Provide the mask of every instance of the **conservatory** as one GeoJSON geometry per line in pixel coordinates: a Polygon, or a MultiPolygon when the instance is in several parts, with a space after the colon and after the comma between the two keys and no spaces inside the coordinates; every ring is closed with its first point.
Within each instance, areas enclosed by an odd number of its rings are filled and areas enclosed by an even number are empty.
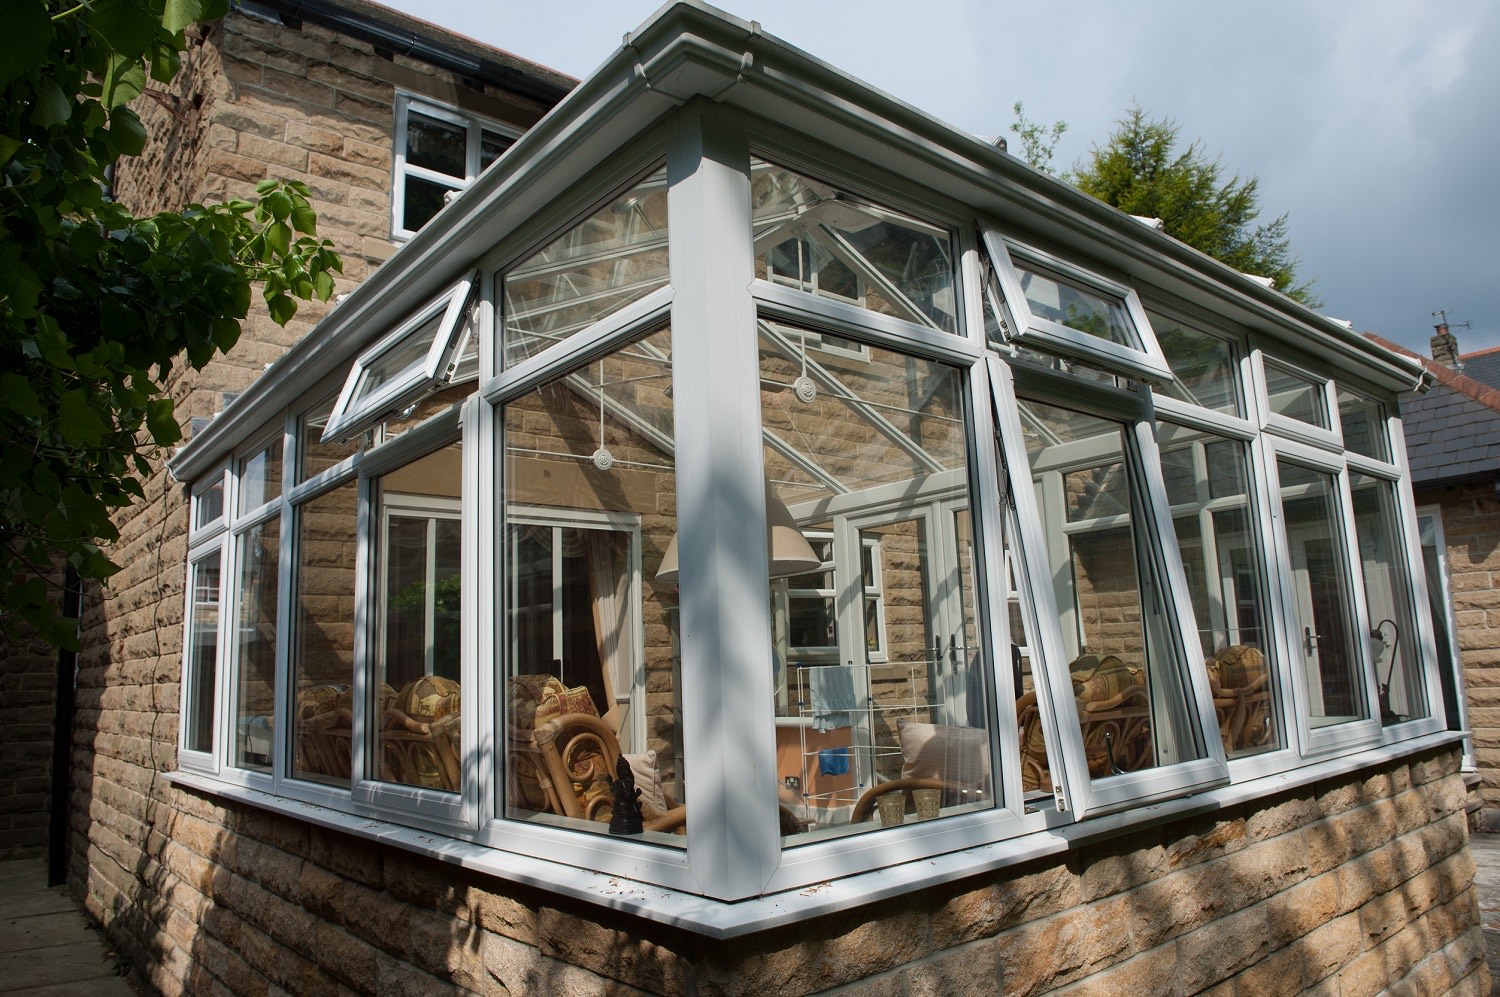
{"type": "Polygon", "coordinates": [[[1175,815],[1207,812],[1449,742],[1395,395],[1420,385],[1420,369],[1239,273],[742,23],[695,4],[664,9],[171,461],[192,494],[178,783],[542,887],[723,935],[1035,857],[1175,815]],[[627,770],[640,794],[641,831],[616,820],[627,770]]]}

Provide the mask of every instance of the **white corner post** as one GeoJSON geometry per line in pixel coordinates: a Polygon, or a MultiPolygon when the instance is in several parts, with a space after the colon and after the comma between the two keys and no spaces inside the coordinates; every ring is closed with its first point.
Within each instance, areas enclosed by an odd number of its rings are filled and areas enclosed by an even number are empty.
{"type": "Polygon", "coordinates": [[[779,861],[772,685],[772,652],[755,305],[748,289],[754,275],[748,142],[735,111],[700,99],[681,109],[669,154],[669,259],[675,296],[672,307],[674,417],[677,463],[681,669],[689,864],[705,895],[733,901],[760,894],[779,861]]]}

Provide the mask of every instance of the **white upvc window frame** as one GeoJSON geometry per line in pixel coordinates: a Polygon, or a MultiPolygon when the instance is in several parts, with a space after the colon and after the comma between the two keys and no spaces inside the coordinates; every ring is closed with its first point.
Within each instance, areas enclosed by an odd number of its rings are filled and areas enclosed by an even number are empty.
{"type": "Polygon", "coordinates": [[[418,309],[397,328],[359,356],[352,365],[321,437],[324,443],[341,442],[359,434],[400,409],[445,384],[458,383],[468,375],[459,362],[467,344],[479,334],[470,309],[478,274],[470,273],[418,309]],[[424,359],[409,365],[370,393],[363,393],[363,383],[371,366],[382,358],[416,340],[430,320],[442,316],[424,359]]]}
{"type": "MultiPolygon", "coordinates": [[[[866,658],[873,663],[884,663],[887,659],[881,542],[875,538],[860,540],[860,549],[853,568],[844,563],[843,568],[863,579],[863,553],[870,551],[872,570],[872,582],[862,586],[861,610],[872,601],[876,608],[877,645],[873,648],[866,646],[866,658]]],[[[843,558],[850,556],[842,552],[834,530],[809,528],[801,531],[809,542],[828,542],[833,555],[807,574],[818,573],[838,574],[843,558]]],[[[836,639],[833,644],[822,646],[807,646],[791,645],[789,651],[796,659],[834,664],[839,656],[839,644],[836,639]]],[[[836,585],[824,588],[799,588],[788,586],[786,593],[788,608],[796,601],[836,599],[839,590],[836,585]]]]}
{"type": "Polygon", "coordinates": [[[486,132],[514,144],[523,130],[402,90],[396,90],[394,104],[394,126],[391,225],[393,240],[403,241],[415,235],[418,230],[407,226],[405,216],[406,181],[409,176],[452,188],[455,195],[466,189],[485,168],[481,163],[482,140],[486,132]],[[418,166],[408,161],[407,141],[409,116],[411,111],[466,131],[465,176],[461,177],[418,166]]]}
{"type": "Polygon", "coordinates": [[[1127,391],[1038,371],[1028,373],[1026,395],[1124,424],[1127,451],[1122,455],[1133,498],[1131,531],[1143,540],[1152,564],[1136,564],[1144,612],[1154,583],[1167,619],[1165,630],[1185,701],[1177,705],[1199,740],[1200,757],[1135,772],[1096,778],[1089,773],[1081,728],[1076,722],[1068,654],[1062,628],[1067,609],[1059,604],[1053,581],[1055,551],[1050,550],[1022,432],[1015,377],[1009,365],[993,354],[988,359],[1003,458],[1010,475],[1010,498],[1019,528],[1018,559],[1023,608],[1030,604],[1028,619],[1033,679],[1043,711],[1044,727],[1058,808],[1080,820],[1226,784],[1231,779],[1216,724],[1206,673],[1198,662],[1196,622],[1162,480],[1149,393],[1139,389],[1127,391]]]}
{"type": "Polygon", "coordinates": [[[1009,315],[1010,339],[1025,347],[1095,364],[1126,377],[1156,383],[1170,382],[1175,379],[1157,340],[1135,289],[1092,272],[1076,264],[1007,236],[991,223],[981,223],[982,238],[1002,300],[989,302],[997,317],[1009,315]],[[1127,320],[1134,343],[1122,344],[1096,337],[1035,314],[1027,301],[1015,259],[1105,297],[1117,300],[1127,320]]]}
{"type": "Polygon", "coordinates": [[[1254,348],[1251,353],[1254,386],[1263,427],[1281,436],[1303,441],[1317,447],[1343,451],[1334,379],[1308,365],[1297,365],[1277,353],[1269,353],[1261,348],[1254,348]],[[1276,368],[1301,380],[1312,382],[1310,386],[1318,390],[1328,426],[1322,427],[1275,412],[1271,402],[1267,368],[1276,368]]]}
{"type": "Polygon", "coordinates": [[[233,618],[229,614],[229,602],[239,586],[231,585],[230,571],[234,571],[234,542],[229,533],[237,475],[229,474],[230,463],[225,463],[201,483],[193,485],[190,516],[194,523],[198,514],[199,495],[218,486],[223,504],[218,515],[189,533],[190,543],[187,552],[187,583],[183,587],[183,666],[178,693],[177,716],[185,719],[193,710],[193,701],[202,693],[188,665],[197,659],[192,633],[196,599],[195,568],[210,558],[219,560],[219,591],[217,597],[219,623],[214,641],[214,665],[213,688],[207,691],[210,710],[207,752],[188,748],[186,719],[177,725],[177,764],[180,768],[217,775],[223,758],[220,741],[228,714],[225,700],[229,685],[224,678],[228,668],[233,618]]]}
{"type": "Polygon", "coordinates": [[[1354,560],[1353,510],[1346,466],[1340,456],[1295,440],[1265,436],[1258,442],[1265,452],[1265,471],[1275,509],[1276,589],[1281,595],[1283,625],[1281,653],[1294,665],[1295,678],[1291,690],[1295,704],[1295,720],[1301,754],[1305,757],[1380,742],[1381,730],[1363,585],[1354,560]],[[1309,672],[1307,642],[1321,637],[1297,630],[1304,618],[1297,605],[1298,592],[1291,537],[1284,515],[1284,495],[1279,466],[1283,461],[1332,478],[1336,504],[1332,525],[1348,599],[1347,615],[1344,623],[1352,636],[1353,665],[1362,685],[1365,716],[1313,727],[1306,683],[1309,672]]]}

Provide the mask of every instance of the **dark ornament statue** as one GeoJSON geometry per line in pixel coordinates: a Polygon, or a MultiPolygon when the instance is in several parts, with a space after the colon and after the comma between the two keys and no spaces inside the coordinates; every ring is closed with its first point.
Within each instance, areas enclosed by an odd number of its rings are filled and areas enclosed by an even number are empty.
{"type": "Polygon", "coordinates": [[[643,816],[640,803],[640,791],[636,788],[633,773],[627,760],[622,755],[617,762],[617,776],[612,782],[612,813],[609,829],[611,835],[637,835],[643,832],[643,816]]]}

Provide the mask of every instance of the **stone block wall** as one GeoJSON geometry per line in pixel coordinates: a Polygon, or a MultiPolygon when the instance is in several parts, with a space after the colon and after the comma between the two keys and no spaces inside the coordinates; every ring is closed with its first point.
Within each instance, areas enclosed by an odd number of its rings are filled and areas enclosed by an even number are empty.
{"type": "Polygon", "coordinates": [[[1416,505],[1439,504],[1448,558],[1449,579],[1476,761],[1482,780],[1479,790],[1485,828],[1500,830],[1500,503],[1491,482],[1417,491],[1416,505]]]}
{"type": "Polygon", "coordinates": [[[739,939],[719,942],[256,810],[156,784],[142,797],[121,786],[101,796],[77,880],[89,911],[103,921],[149,983],[164,993],[317,994],[375,993],[798,994],[826,991],[869,995],[974,993],[1335,994],[1489,992],[1456,748],[1431,752],[1210,815],[1161,825],[1068,853],[739,939]]]}
{"type": "Polygon", "coordinates": [[[47,851],[53,742],[53,714],[58,657],[55,651],[17,645],[0,654],[0,861],[43,856],[47,851]]]}

